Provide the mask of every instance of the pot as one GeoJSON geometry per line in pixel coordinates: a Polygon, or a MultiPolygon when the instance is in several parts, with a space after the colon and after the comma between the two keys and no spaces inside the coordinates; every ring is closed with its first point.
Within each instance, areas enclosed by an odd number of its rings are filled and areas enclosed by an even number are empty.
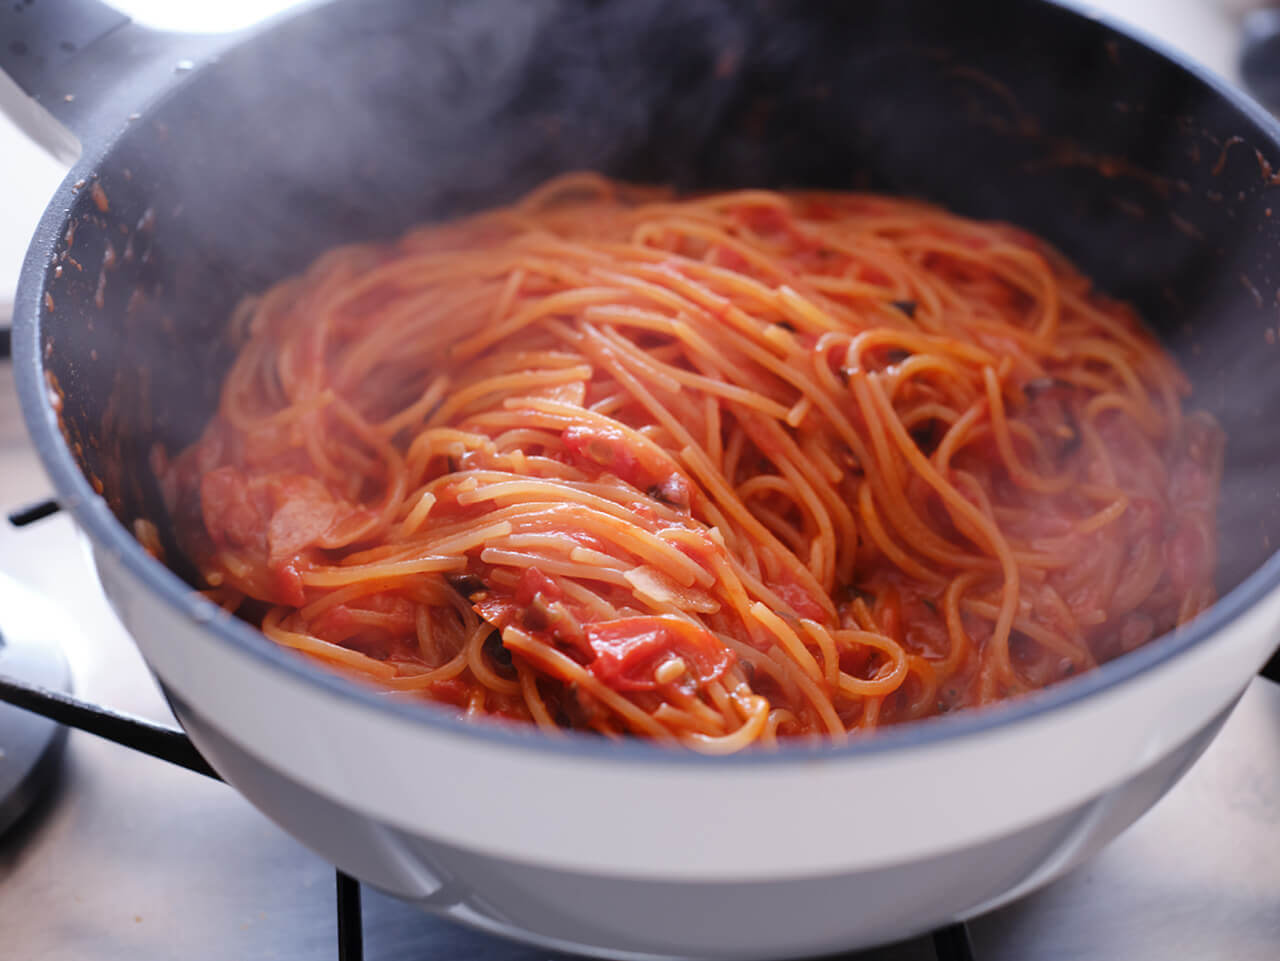
{"type": "MultiPolygon", "coordinates": [[[[982,9],[936,0],[799,3],[382,0],[309,6],[250,34],[209,38],[162,36],[107,19],[63,49],[49,20],[23,43],[46,53],[39,70],[0,50],[11,77],[76,134],[83,150],[32,239],[15,306],[13,351],[26,423],[61,497],[90,539],[102,583],[195,744],[220,774],[280,825],[348,873],[426,909],[503,935],[613,958],[759,958],[808,955],[881,943],[986,911],[1051,881],[1102,846],[1153,804],[1203,750],[1276,642],[1280,616],[1280,380],[1280,270],[1280,127],[1245,95],[1151,43],[1063,2],[996,0],[982,9]],[[1113,295],[1133,301],[1196,384],[1195,403],[1212,411],[1228,432],[1218,604],[1192,623],[1086,675],[1017,701],[904,726],[840,748],[806,746],[726,758],[689,757],[645,743],[616,744],[456,721],[431,704],[393,701],[285,651],[197,595],[179,554],[149,465],[154,447],[183,448],[208,420],[233,349],[224,329],[233,305],[337,243],[391,237],[413,224],[506,202],[548,176],[575,167],[686,188],[777,185],[880,190],[925,197],[969,216],[1010,220],[1051,240],[1113,295]],[[154,529],[171,567],[156,561],[134,535],[154,529]]],[[[66,150],[74,141],[25,101],[29,128],[66,150]]]]}

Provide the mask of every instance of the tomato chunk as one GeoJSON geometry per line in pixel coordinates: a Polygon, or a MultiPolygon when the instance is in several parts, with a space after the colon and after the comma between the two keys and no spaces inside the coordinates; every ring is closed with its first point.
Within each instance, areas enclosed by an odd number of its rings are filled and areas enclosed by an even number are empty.
{"type": "Polygon", "coordinates": [[[586,627],[587,640],[595,656],[588,666],[592,673],[611,688],[621,691],[651,690],[658,685],[653,673],[661,663],[672,657],[681,657],[697,682],[704,684],[720,676],[733,662],[735,655],[706,630],[694,624],[674,617],[654,616],[638,616],[591,624],[586,627]]]}

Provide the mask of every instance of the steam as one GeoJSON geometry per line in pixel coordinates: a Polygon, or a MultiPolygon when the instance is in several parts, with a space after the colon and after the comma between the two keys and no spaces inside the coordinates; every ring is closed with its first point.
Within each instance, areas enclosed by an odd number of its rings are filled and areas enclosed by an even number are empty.
{"type": "Polygon", "coordinates": [[[167,192],[185,202],[185,220],[201,228],[197,241],[217,259],[243,260],[245,239],[255,244],[254,261],[294,265],[332,243],[390,235],[417,221],[508,201],[544,178],[571,167],[629,168],[639,175],[688,180],[711,141],[732,92],[734,53],[745,35],[744,9],[728,3],[616,3],[605,6],[549,0],[511,2],[418,4],[359,3],[332,5],[288,23],[269,46],[231,52],[219,66],[200,115],[169,135],[180,139],[186,162],[156,174],[176,178],[167,192]],[[706,83],[719,62],[724,83],[706,83]],[[227,204],[227,198],[249,195],[254,202],[227,204]]]}
{"type": "Polygon", "coordinates": [[[549,176],[577,167],[684,188],[738,186],[872,188],[922,195],[971,216],[1010,219],[1056,242],[1107,290],[1136,301],[1145,319],[1176,349],[1198,386],[1194,403],[1209,408],[1228,430],[1228,469],[1222,508],[1224,585],[1235,583],[1280,544],[1276,430],[1280,380],[1272,373],[1280,348],[1277,276],[1262,254],[1280,244],[1280,216],[1264,217],[1266,185],[1249,150],[1238,146],[1217,163],[1222,142],[1236,133],[1176,75],[1135,48],[1101,45],[1093,28],[1063,26],[1066,15],[1037,5],[1005,4],[996,40],[958,4],[795,4],[725,0],[458,0],[429,4],[370,1],[314,7],[235,50],[132,132],[119,160],[130,181],[104,179],[115,217],[132,230],[147,207],[154,212],[148,262],[123,266],[106,291],[123,309],[133,284],[144,282],[150,300],[134,319],[130,358],[151,357],[151,396],[175,399],[156,429],[170,451],[186,445],[207,419],[231,350],[224,331],[233,306],[338,244],[392,238],[413,224],[508,202],[549,176]],[[1032,53],[1019,38],[1041,34],[1058,22],[1057,44],[1032,53]],[[1073,137],[1090,146],[1067,164],[1059,147],[1073,137]],[[1030,134],[1025,119],[1058,140],[1053,151],[1030,134]],[[1009,81],[1006,86],[970,82],[985,71],[1009,81]],[[984,127],[981,111],[1019,121],[984,127]],[[1107,166],[1116,156],[1134,159],[1128,171],[1107,166]],[[1200,111],[1202,119],[1185,126],[1174,118],[1200,111]],[[1090,64],[1090,85],[1080,86],[1080,64],[1090,64]],[[1140,165],[1164,179],[1137,176],[1140,165]]]}

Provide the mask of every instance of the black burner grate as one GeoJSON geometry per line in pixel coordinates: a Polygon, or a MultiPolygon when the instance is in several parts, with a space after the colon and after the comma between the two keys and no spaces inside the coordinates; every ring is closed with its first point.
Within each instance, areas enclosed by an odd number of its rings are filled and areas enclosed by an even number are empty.
{"type": "Polygon", "coordinates": [[[338,961],[363,961],[363,936],[360,883],[339,870],[336,879],[336,895],[338,950],[338,961]]]}
{"type": "Polygon", "coordinates": [[[939,929],[933,933],[932,940],[935,953],[938,961],[975,961],[967,925],[962,922],[939,929]]]}
{"type": "Polygon", "coordinates": [[[14,527],[23,527],[48,517],[60,511],[61,507],[56,500],[46,499],[15,509],[9,513],[8,520],[14,527]]]}

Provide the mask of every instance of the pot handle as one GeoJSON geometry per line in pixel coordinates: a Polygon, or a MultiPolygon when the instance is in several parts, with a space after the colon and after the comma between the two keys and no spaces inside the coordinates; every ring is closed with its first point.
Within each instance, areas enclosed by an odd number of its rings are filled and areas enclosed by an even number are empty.
{"type": "MultiPolygon", "coordinates": [[[[128,16],[96,0],[18,0],[0,6],[0,36],[6,40],[0,48],[0,67],[25,93],[43,103],[52,89],[55,77],[74,58],[83,54],[104,37],[131,22],[128,16]]],[[[49,109],[57,115],[56,105],[50,104],[49,109]]]]}
{"type": "Polygon", "coordinates": [[[80,156],[81,142],[120,127],[129,115],[173,82],[173,78],[234,36],[169,33],[141,27],[126,15],[98,0],[0,0],[0,111],[8,115],[22,131],[58,159],[69,164],[80,156]]]}

